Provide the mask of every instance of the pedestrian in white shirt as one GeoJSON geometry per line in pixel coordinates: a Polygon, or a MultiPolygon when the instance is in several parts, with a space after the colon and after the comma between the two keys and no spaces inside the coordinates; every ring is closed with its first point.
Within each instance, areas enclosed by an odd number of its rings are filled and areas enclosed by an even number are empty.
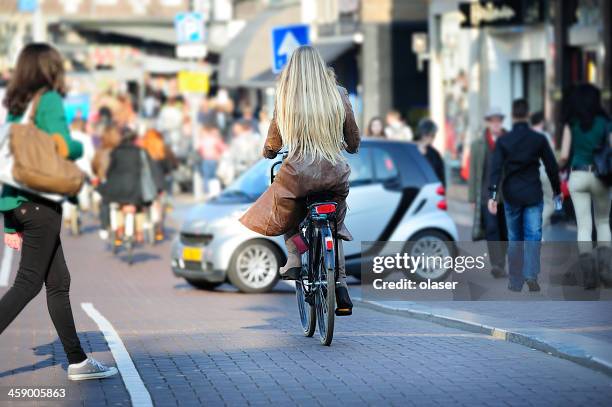
{"type": "Polygon", "coordinates": [[[386,114],[386,121],[387,125],[385,129],[385,134],[387,138],[391,140],[408,141],[413,141],[413,133],[410,127],[403,121],[400,112],[393,110],[386,114]]]}

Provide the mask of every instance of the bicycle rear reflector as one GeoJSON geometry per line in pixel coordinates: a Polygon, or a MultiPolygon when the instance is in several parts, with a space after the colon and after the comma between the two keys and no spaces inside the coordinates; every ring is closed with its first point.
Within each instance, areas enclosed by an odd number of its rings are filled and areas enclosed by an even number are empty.
{"type": "Polygon", "coordinates": [[[316,213],[320,215],[325,214],[333,213],[336,209],[336,205],[334,204],[323,204],[315,207],[315,209],[316,213]]]}
{"type": "Polygon", "coordinates": [[[327,236],[329,237],[325,237],[325,246],[327,251],[332,251],[334,247],[334,242],[332,238],[332,237],[327,236]]]}

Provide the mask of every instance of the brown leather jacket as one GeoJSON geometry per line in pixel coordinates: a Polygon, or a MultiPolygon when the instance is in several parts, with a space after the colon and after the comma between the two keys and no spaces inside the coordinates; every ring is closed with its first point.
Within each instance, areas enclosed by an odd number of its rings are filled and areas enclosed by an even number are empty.
{"type": "MultiPolygon", "coordinates": [[[[273,183],[267,190],[240,219],[245,226],[258,233],[268,236],[275,236],[283,234],[289,237],[296,233],[300,222],[304,218],[306,209],[305,201],[306,197],[318,193],[329,194],[338,205],[336,213],[339,227],[338,236],[345,240],[353,239],[343,222],[347,210],[345,201],[349,191],[348,179],[350,174],[350,167],[343,159],[334,164],[325,160],[313,163],[304,160],[300,161],[289,159],[282,166],[273,183]]],[[[352,154],[358,151],[360,140],[360,133],[357,127],[347,91],[339,86],[346,112],[343,130],[346,151],[352,154]]],[[[274,158],[282,147],[282,139],[275,118],[272,118],[264,146],[263,155],[267,158],[274,158]]]]}

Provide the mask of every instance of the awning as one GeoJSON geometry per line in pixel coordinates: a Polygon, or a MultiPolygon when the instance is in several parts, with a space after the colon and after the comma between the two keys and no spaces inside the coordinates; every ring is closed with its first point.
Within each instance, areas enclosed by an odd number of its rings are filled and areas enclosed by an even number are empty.
{"type": "Polygon", "coordinates": [[[200,64],[194,64],[193,62],[160,56],[148,55],[144,55],[142,61],[142,67],[144,71],[156,74],[174,74],[180,71],[185,71],[196,70],[200,72],[211,74],[212,70],[209,64],[204,65],[200,64]]]}
{"type": "MultiPolygon", "coordinates": [[[[356,44],[352,36],[345,36],[341,37],[331,37],[326,39],[322,39],[313,45],[319,52],[326,63],[330,64],[346,52],[354,48],[356,44]]],[[[270,67],[267,70],[253,77],[242,83],[242,86],[252,88],[263,88],[274,87],[277,77],[270,67]]]]}
{"type": "Polygon", "coordinates": [[[221,55],[218,82],[221,87],[235,87],[244,86],[246,81],[258,75],[266,72],[271,67],[272,57],[271,32],[274,27],[293,24],[300,22],[300,5],[281,7],[269,7],[261,12],[253,19],[248,22],[245,26],[227,46],[221,55]]]}
{"type": "Polygon", "coordinates": [[[176,35],[172,20],[135,21],[131,20],[122,21],[96,20],[64,20],[63,23],[70,25],[79,31],[91,32],[95,32],[103,34],[120,36],[146,42],[155,42],[172,46],[176,44],[176,35]]]}

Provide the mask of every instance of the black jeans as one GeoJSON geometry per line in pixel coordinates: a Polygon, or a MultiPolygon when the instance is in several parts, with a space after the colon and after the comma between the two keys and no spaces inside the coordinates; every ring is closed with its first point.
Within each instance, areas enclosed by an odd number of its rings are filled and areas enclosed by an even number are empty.
{"type": "Polygon", "coordinates": [[[48,201],[39,200],[35,202],[27,202],[10,212],[5,213],[23,234],[23,242],[22,253],[19,268],[13,285],[0,300],[0,332],[1,334],[23,309],[40,291],[44,283],[46,287],[47,304],[49,313],[63,346],[70,364],[79,363],[85,360],[86,356],[81,346],[75,326],[69,298],[70,276],[64,257],[59,236],[62,222],[61,205],[48,201]]]}
{"type": "Polygon", "coordinates": [[[498,203],[497,215],[490,214],[486,204],[481,206],[481,214],[485,229],[485,233],[491,265],[500,269],[504,270],[506,265],[507,245],[508,238],[507,233],[507,227],[503,203],[498,203]]]}

